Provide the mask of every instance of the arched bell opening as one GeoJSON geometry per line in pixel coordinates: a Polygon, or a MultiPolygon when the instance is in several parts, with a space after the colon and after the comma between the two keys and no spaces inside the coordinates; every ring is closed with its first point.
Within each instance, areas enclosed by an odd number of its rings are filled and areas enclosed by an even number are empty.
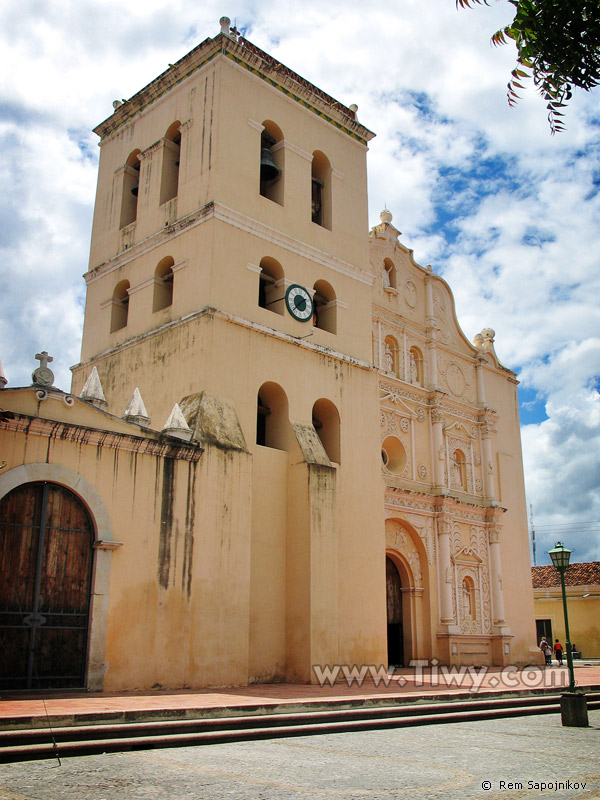
{"type": "Polygon", "coordinates": [[[336,406],[329,400],[325,398],[321,398],[314,403],[312,413],[312,421],[318,436],[322,443],[327,455],[331,462],[339,464],[341,462],[340,451],[340,420],[339,413],[336,406]]]}
{"type": "Polygon", "coordinates": [[[173,305],[173,284],[174,276],[173,272],[174,260],[172,257],[166,257],[161,260],[157,266],[155,274],[153,301],[153,313],[173,305]]]}
{"type": "Polygon", "coordinates": [[[260,387],[257,398],[257,418],[256,441],[257,445],[282,450],[288,450],[290,437],[290,428],[287,396],[282,387],[273,382],[266,382],[260,387]]]}
{"type": "Polygon", "coordinates": [[[112,301],[111,322],[110,331],[111,333],[126,327],[128,321],[129,303],[129,292],[130,286],[129,281],[125,280],[118,283],[113,293],[112,301]]]}
{"type": "Polygon", "coordinates": [[[311,166],[311,216],[312,222],[330,230],[332,227],[332,193],[331,178],[332,170],[329,160],[325,154],[320,151],[314,151],[311,166]]]}
{"type": "Polygon", "coordinates": [[[285,302],[284,281],[284,272],[282,266],[276,259],[267,256],[262,258],[260,262],[259,287],[258,303],[259,307],[264,308],[269,311],[283,315],[285,302]]]}
{"type": "Polygon", "coordinates": [[[278,125],[270,120],[265,120],[263,124],[260,145],[259,179],[260,183],[260,195],[283,206],[284,168],[283,134],[278,125]]]}
{"type": "Polygon", "coordinates": [[[122,195],[120,219],[120,228],[123,228],[137,220],[137,211],[140,175],[140,163],[139,156],[141,151],[137,148],[129,156],[123,169],[123,176],[122,195]]]}
{"type": "Polygon", "coordinates": [[[160,194],[160,203],[161,205],[171,200],[177,196],[179,184],[181,135],[180,129],[181,125],[180,121],[175,121],[167,130],[163,143],[163,155],[160,194]]]}
{"type": "Polygon", "coordinates": [[[314,286],[313,303],[313,326],[334,334],[337,332],[337,304],[335,291],[331,285],[326,281],[321,279],[315,282],[314,286]]]}

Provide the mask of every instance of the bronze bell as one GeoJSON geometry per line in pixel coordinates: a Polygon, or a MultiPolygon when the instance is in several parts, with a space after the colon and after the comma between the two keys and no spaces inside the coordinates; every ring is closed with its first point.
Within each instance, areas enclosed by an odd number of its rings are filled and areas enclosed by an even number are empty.
{"type": "Polygon", "coordinates": [[[277,180],[280,176],[282,171],[275,163],[271,150],[267,147],[262,147],[261,151],[260,174],[260,179],[261,183],[271,182],[277,180]]]}
{"type": "Polygon", "coordinates": [[[131,194],[135,197],[137,198],[138,194],[138,185],[137,185],[131,188],[131,194]]]}

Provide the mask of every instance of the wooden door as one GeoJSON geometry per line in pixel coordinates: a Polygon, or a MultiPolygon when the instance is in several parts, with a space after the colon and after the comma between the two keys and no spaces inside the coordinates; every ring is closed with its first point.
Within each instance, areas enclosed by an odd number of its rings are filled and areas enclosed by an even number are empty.
{"type": "Polygon", "coordinates": [[[38,689],[80,687],[84,686],[94,536],[90,517],[82,503],[73,493],[61,486],[49,483],[29,483],[16,488],[0,501],[0,689],[38,689]]]}

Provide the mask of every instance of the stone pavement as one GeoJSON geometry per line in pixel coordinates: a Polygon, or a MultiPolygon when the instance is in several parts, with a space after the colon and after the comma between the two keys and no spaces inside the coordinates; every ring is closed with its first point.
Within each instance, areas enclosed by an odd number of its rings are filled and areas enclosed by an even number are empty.
{"type": "Polygon", "coordinates": [[[215,800],[394,800],[407,797],[428,800],[523,800],[530,798],[600,798],[600,711],[591,711],[589,728],[562,728],[559,715],[492,720],[379,731],[345,733],[287,739],[220,744],[208,746],[132,752],[64,759],[61,764],[53,760],[0,765],[0,800],[215,800]]]}
{"type": "MultiPolygon", "coordinates": [[[[261,710],[316,707],[331,703],[343,705],[388,699],[398,702],[410,702],[423,698],[429,701],[527,691],[560,690],[568,686],[568,675],[566,667],[553,666],[548,668],[533,667],[518,671],[516,667],[500,668],[463,668],[463,674],[450,674],[441,667],[398,670],[386,686],[382,680],[377,686],[368,678],[358,686],[355,680],[350,687],[341,672],[335,685],[263,684],[223,690],[191,690],[88,694],[68,692],[25,695],[4,694],[0,699],[0,729],[10,724],[34,724],[47,718],[67,720],[88,719],[95,717],[116,718],[120,715],[130,720],[143,717],[167,715],[208,716],[231,713],[235,710],[252,712],[261,710]]],[[[600,664],[582,664],[575,669],[576,683],[580,686],[600,686],[600,664]]]]}

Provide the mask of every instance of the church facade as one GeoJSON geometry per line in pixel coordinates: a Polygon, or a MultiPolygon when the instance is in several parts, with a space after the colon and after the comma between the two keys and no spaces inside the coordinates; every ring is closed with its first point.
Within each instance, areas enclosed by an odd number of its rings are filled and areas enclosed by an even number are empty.
{"type": "Polygon", "coordinates": [[[503,665],[533,661],[535,633],[515,375],[497,360],[492,329],[483,329],[471,345],[458,327],[451,291],[443,279],[414,261],[386,209],[370,235],[367,230],[366,152],[373,134],[358,121],[355,106],[345,107],[243,38],[222,18],[221,29],[134,96],[97,127],[101,150],[81,355],[69,395],[54,388],[46,352],[29,388],[2,388],[0,430],[0,639],[9,657],[0,681],[5,688],[83,686],[90,690],[229,685],[266,681],[316,681],[315,665],[407,665],[414,659],[436,659],[442,663],[503,665]]]}

